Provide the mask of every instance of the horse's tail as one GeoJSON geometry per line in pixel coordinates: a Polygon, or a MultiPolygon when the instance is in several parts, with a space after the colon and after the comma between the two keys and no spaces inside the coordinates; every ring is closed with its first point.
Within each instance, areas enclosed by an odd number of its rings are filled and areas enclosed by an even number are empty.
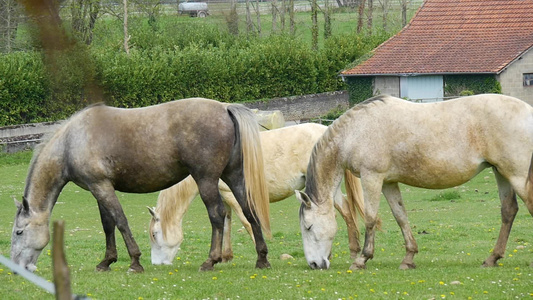
{"type": "MultiPolygon", "coordinates": [[[[351,214],[354,220],[356,228],[356,232],[359,238],[360,231],[359,226],[357,220],[357,214],[361,215],[362,218],[365,219],[363,190],[360,179],[354,175],[350,170],[346,169],[345,172],[345,185],[348,202],[352,205],[349,205],[351,214]]],[[[381,228],[381,218],[378,218],[377,223],[377,227],[379,231],[381,228]]]]}
{"type": "Polygon", "coordinates": [[[364,211],[364,201],[360,179],[353,175],[352,172],[347,169],[345,171],[345,185],[349,209],[355,225],[355,231],[359,240],[360,234],[359,224],[357,220],[358,213],[364,219],[365,214],[364,211]]]}
{"type": "Polygon", "coordinates": [[[233,104],[226,106],[228,110],[238,123],[239,138],[242,151],[243,160],[244,178],[246,190],[245,192],[249,207],[251,208],[261,225],[263,231],[266,237],[271,238],[269,211],[269,196],[265,178],[264,167],[264,162],[257,120],[254,114],[249,109],[242,105],[233,104]]]}

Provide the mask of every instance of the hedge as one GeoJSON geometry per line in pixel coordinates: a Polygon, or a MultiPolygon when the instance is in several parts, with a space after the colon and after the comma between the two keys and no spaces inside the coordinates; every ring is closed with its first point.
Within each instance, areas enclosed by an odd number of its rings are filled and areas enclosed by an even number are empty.
{"type": "Polygon", "coordinates": [[[128,55],[120,50],[103,47],[88,48],[81,46],[56,54],[51,63],[44,64],[40,52],[20,52],[0,56],[0,109],[4,112],[0,116],[0,126],[63,119],[92,101],[104,101],[110,105],[121,107],[140,107],[188,97],[205,97],[227,102],[238,102],[340,90],[346,88],[337,73],[348,64],[380,43],[385,37],[368,37],[353,35],[333,37],[318,51],[314,51],[305,43],[291,36],[275,35],[264,38],[229,38],[223,34],[219,36],[208,27],[207,40],[180,40],[180,45],[158,44],[157,40],[167,40],[156,35],[152,41],[137,44],[128,55]],[[90,93],[98,95],[101,90],[102,96],[91,100],[90,93]],[[97,87],[89,82],[90,77],[98,83],[97,87]]]}

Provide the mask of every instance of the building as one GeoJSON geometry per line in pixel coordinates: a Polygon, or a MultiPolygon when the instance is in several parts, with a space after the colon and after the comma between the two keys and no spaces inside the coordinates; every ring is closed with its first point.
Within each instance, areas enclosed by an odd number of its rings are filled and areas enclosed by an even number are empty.
{"type": "Polygon", "coordinates": [[[354,67],[341,72],[341,76],[348,82],[350,89],[366,96],[380,94],[388,94],[421,102],[438,101],[463,94],[497,92],[516,97],[533,105],[533,54],[531,50],[533,45],[533,0],[426,0],[408,25],[397,34],[373,50],[368,59],[354,67]]]}

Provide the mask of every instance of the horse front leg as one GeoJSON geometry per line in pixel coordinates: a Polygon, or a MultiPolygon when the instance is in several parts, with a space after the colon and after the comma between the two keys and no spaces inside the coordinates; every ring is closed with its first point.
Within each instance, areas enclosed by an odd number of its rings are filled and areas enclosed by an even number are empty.
{"type": "MultiPolygon", "coordinates": [[[[131,261],[130,267],[128,271],[133,272],[143,272],[144,269],[140,263],[141,252],[130,230],[127,219],[115,193],[113,186],[109,183],[102,183],[104,184],[95,185],[90,188],[92,193],[98,201],[99,206],[101,206],[105,212],[106,222],[102,219],[104,231],[107,225],[109,232],[111,229],[111,225],[113,222],[113,231],[115,226],[119,229],[125,242],[131,261]]],[[[109,235],[106,231],[106,240],[110,239],[107,243],[111,242],[112,248],[115,248],[115,262],[116,260],[116,246],[114,246],[115,242],[114,233],[109,235]]],[[[103,262],[98,265],[104,268],[107,262],[103,262]]],[[[106,267],[109,267],[110,262],[106,267]]],[[[107,250],[106,252],[106,258],[107,256],[107,250]]]]}
{"type": "Polygon", "coordinates": [[[374,253],[375,234],[378,222],[378,211],[380,203],[380,199],[383,179],[378,176],[366,175],[365,177],[362,173],[361,180],[364,193],[365,227],[366,228],[365,235],[365,240],[362,253],[359,257],[355,259],[354,263],[351,265],[350,270],[366,269],[366,262],[374,257],[374,253]]]}
{"type": "Polygon", "coordinates": [[[104,259],[96,266],[96,271],[108,271],[110,270],[109,266],[113,263],[117,261],[117,255],[115,233],[115,222],[112,216],[105,207],[98,203],[103,229],[106,236],[106,250],[104,259]]]}
{"type": "Polygon", "coordinates": [[[200,271],[207,271],[214,270],[214,265],[222,261],[222,251],[224,227],[224,221],[226,214],[225,208],[220,195],[217,184],[218,180],[201,179],[196,180],[201,197],[207,209],[212,228],[211,246],[208,259],[200,266],[200,271]]]}
{"type": "Polygon", "coordinates": [[[403,270],[410,269],[415,269],[416,266],[413,260],[415,254],[418,253],[418,247],[416,242],[413,236],[411,228],[409,224],[406,211],[403,202],[398,184],[394,183],[395,184],[383,184],[383,193],[388,202],[392,212],[398,224],[401,229],[405,242],[406,254],[399,268],[403,270]]]}
{"type": "Polygon", "coordinates": [[[494,167],[494,171],[497,182],[501,204],[501,217],[502,223],[497,241],[491,254],[482,264],[483,267],[490,267],[497,266],[497,261],[504,256],[506,246],[513,222],[518,211],[518,207],[516,195],[509,181],[505,179],[494,167]]]}

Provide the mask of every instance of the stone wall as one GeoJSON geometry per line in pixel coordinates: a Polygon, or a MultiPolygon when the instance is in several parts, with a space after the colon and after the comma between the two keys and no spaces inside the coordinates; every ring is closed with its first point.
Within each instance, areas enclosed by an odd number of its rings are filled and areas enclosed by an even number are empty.
{"type": "Polygon", "coordinates": [[[282,112],[286,121],[306,120],[323,116],[338,108],[345,109],[349,109],[349,95],[347,91],[338,91],[336,92],[332,92],[308,95],[287,97],[270,99],[270,100],[247,103],[243,103],[248,107],[268,111],[278,110],[282,112]]]}
{"type": "Polygon", "coordinates": [[[498,80],[501,85],[503,94],[515,97],[533,105],[533,86],[523,86],[523,73],[533,73],[533,51],[530,51],[513,63],[498,76],[498,80]]]}

